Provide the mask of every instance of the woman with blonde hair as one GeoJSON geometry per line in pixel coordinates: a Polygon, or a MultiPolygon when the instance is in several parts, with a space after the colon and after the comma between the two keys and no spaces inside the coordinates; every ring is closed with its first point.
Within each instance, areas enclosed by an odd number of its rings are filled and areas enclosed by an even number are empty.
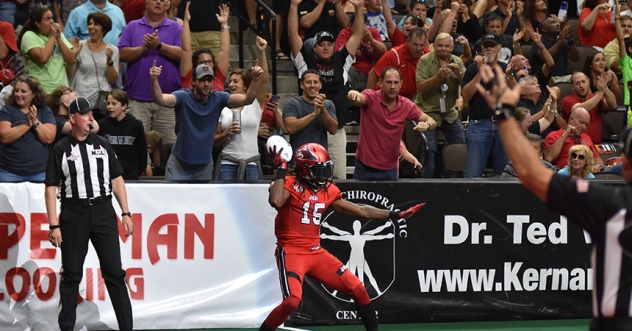
{"type": "Polygon", "coordinates": [[[558,174],[569,176],[573,178],[596,178],[591,172],[593,168],[594,162],[593,158],[593,154],[590,148],[582,144],[573,146],[569,150],[569,155],[568,164],[565,168],[560,170],[558,174]]]}

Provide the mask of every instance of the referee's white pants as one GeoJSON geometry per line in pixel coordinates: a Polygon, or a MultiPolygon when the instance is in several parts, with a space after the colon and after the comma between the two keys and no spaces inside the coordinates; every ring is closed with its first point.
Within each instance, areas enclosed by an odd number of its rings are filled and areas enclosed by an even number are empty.
{"type": "Polygon", "coordinates": [[[344,127],[338,129],[338,131],[333,135],[327,132],[328,142],[328,151],[331,159],[334,164],[334,176],[340,179],[347,179],[346,170],[347,165],[346,150],[347,141],[346,138],[346,133],[344,127]]]}

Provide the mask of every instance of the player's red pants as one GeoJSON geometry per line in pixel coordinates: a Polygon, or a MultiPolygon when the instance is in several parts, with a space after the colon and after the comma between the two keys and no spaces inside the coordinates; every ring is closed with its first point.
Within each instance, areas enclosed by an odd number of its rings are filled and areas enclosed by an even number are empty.
{"type": "Polygon", "coordinates": [[[370,304],[370,299],[361,281],[353,274],[338,259],[322,248],[309,254],[286,254],[282,247],[278,247],[276,252],[277,264],[279,271],[279,278],[284,299],[282,303],[271,312],[264,323],[269,329],[273,330],[285,321],[292,311],[296,310],[302,299],[302,285],[305,274],[328,287],[339,291],[351,297],[357,306],[364,306],[370,304]]]}

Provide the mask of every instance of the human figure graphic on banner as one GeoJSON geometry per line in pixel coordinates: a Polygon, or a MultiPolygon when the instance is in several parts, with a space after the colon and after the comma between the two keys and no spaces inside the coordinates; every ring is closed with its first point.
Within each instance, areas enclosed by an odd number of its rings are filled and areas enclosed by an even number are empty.
{"type": "Polygon", "coordinates": [[[363,282],[365,274],[379,296],[382,294],[377,282],[373,276],[368,263],[365,258],[364,247],[367,241],[382,240],[387,239],[391,239],[395,236],[391,233],[383,235],[375,235],[392,226],[392,222],[389,220],[384,225],[380,226],[375,229],[360,233],[362,225],[360,221],[356,220],[353,224],[353,234],[335,227],[325,222],[322,223],[321,226],[330,230],[337,235],[320,234],[321,239],[326,239],[338,241],[348,241],[351,248],[349,260],[346,264],[347,268],[363,282]]]}

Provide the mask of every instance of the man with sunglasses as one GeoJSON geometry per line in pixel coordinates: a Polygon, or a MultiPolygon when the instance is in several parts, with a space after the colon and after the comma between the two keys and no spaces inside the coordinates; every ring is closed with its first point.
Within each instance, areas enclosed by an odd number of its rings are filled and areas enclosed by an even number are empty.
{"type": "Polygon", "coordinates": [[[558,168],[564,168],[567,164],[569,156],[568,150],[575,145],[582,144],[588,146],[593,152],[595,163],[593,167],[593,173],[600,172],[605,166],[594,146],[590,136],[584,133],[590,121],[590,116],[585,108],[577,107],[571,112],[567,126],[551,133],[546,137],[545,142],[544,159],[558,168]]]}
{"type": "Polygon", "coordinates": [[[235,108],[250,104],[255,100],[263,71],[257,61],[251,70],[252,82],[246,94],[231,94],[222,91],[212,90],[214,79],[214,71],[207,65],[203,64],[196,67],[192,81],[193,89],[182,89],[169,94],[163,94],[158,79],[161,74],[162,66],[157,67],[155,61],[150,71],[152,96],[155,103],[161,106],[175,109],[175,129],[178,136],[166,165],[165,174],[165,180],[211,180],[213,164],[212,155],[214,137],[221,112],[224,107],[235,108]]]}

